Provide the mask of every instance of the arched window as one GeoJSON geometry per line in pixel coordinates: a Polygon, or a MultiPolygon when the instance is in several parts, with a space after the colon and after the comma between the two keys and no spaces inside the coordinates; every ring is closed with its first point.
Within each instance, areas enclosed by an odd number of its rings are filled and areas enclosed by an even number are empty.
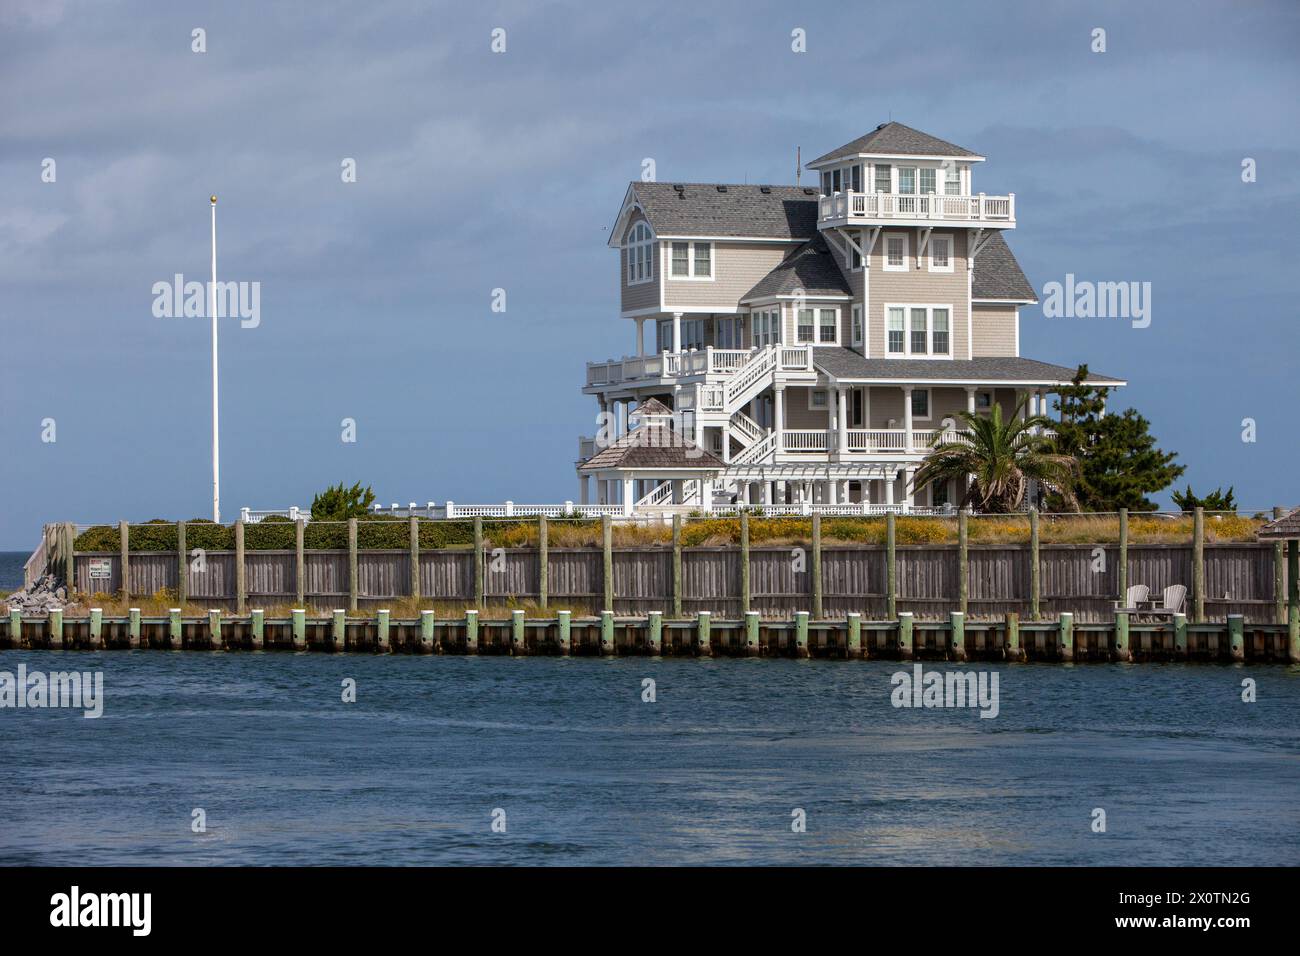
{"type": "Polygon", "coordinates": [[[655,246],[651,230],[644,221],[639,221],[629,232],[624,243],[627,267],[627,284],[636,284],[652,280],[654,275],[654,250],[655,246]]]}

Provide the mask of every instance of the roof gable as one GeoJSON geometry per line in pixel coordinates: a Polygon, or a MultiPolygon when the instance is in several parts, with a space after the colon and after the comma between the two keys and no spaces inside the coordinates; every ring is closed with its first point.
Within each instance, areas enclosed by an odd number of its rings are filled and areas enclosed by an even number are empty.
{"type": "Polygon", "coordinates": [[[808,296],[824,295],[852,295],[852,290],[835,256],[831,251],[823,235],[819,234],[798,248],[761,279],[740,301],[792,294],[799,290],[808,296]]]}
{"type": "Polygon", "coordinates": [[[978,154],[897,122],[889,122],[880,125],[870,132],[806,164],[810,168],[828,162],[861,154],[894,155],[945,156],[982,159],[978,154]]]}
{"type": "Polygon", "coordinates": [[[660,236],[687,235],[692,236],[762,238],[791,241],[808,239],[817,234],[817,188],[805,187],[720,184],[686,184],[633,182],[628,194],[642,209],[656,234],[660,236]]]}
{"type": "Polygon", "coordinates": [[[975,299],[992,299],[1038,302],[1035,290],[1029,282],[1000,232],[995,232],[976,256],[972,278],[971,297],[975,299]]]}

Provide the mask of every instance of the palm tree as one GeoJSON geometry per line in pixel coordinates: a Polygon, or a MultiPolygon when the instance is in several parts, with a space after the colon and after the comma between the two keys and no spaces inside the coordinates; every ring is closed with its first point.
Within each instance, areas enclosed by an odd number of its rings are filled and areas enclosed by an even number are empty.
{"type": "Polygon", "coordinates": [[[1072,489],[1079,475],[1079,464],[1073,456],[1054,453],[1051,437],[1043,431],[1052,424],[1045,416],[1022,417],[1026,398],[1017,407],[1012,417],[1004,422],[1000,405],[994,403],[988,417],[964,411],[957,415],[967,425],[968,433],[935,445],[913,477],[913,489],[918,490],[928,484],[957,479],[958,486],[965,489],[960,506],[989,512],[1008,513],[1020,508],[1030,481],[1037,481],[1043,490],[1059,498],[1066,506],[1077,510],[1078,505],[1072,489]]]}

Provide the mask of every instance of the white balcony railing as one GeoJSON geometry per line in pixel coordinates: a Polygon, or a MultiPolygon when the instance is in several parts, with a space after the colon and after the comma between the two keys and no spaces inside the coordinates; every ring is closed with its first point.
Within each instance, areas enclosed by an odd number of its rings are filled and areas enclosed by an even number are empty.
{"type": "Polygon", "coordinates": [[[867,193],[847,191],[819,197],[819,220],[824,221],[889,221],[893,220],[982,223],[996,223],[1002,226],[1013,225],[1015,221],[1015,195],[996,196],[981,194],[969,195],[867,193]]]}
{"type": "Polygon", "coordinates": [[[600,362],[587,362],[587,386],[596,386],[628,383],[639,380],[704,376],[728,376],[753,368],[755,358],[768,353],[775,354],[766,361],[784,371],[813,371],[813,365],[810,346],[767,346],[760,349],[716,349],[711,347],[643,356],[632,356],[600,362]]]}
{"type": "Polygon", "coordinates": [[[789,453],[826,453],[830,447],[827,430],[823,429],[816,430],[783,430],[782,435],[782,451],[789,453]]]}

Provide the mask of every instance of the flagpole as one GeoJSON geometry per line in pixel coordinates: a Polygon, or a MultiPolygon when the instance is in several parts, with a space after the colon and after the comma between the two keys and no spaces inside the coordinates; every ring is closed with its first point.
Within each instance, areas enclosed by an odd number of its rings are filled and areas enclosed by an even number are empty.
{"type": "Polygon", "coordinates": [[[218,375],[218,352],[216,251],[216,206],[217,198],[214,194],[210,197],[211,207],[211,282],[209,296],[211,323],[212,357],[212,457],[213,479],[213,522],[220,524],[219,465],[218,375]]]}

